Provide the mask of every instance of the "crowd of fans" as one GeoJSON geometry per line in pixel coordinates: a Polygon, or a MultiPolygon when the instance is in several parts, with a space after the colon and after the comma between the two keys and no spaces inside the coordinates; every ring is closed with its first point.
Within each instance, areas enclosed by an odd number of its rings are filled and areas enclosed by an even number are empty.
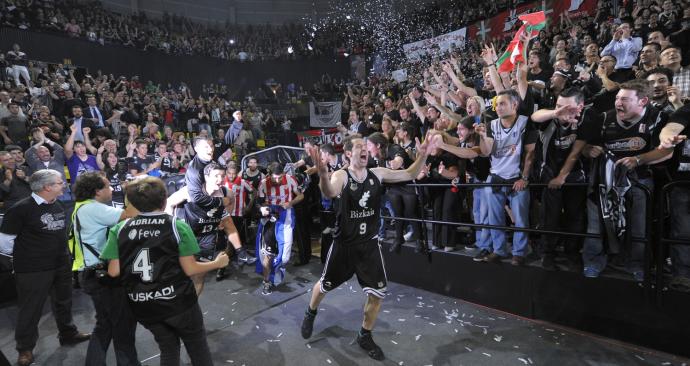
{"type": "MultiPolygon", "coordinates": [[[[506,221],[518,227],[539,226],[545,229],[595,233],[607,231],[605,247],[598,239],[549,236],[534,238],[519,232],[512,235],[512,250],[502,230],[478,230],[467,241],[451,226],[433,225],[432,247],[450,252],[466,241],[478,247],[476,260],[492,262],[510,257],[513,264],[521,266],[532,251],[541,257],[543,267],[555,270],[562,251],[569,267],[595,278],[609,265],[629,272],[639,281],[646,275],[641,267],[645,210],[639,183],[648,187],[658,199],[659,189],[669,180],[685,178],[687,152],[679,136],[688,119],[685,104],[690,98],[690,69],[684,66],[690,22],[690,7],[685,3],[662,0],[629,2],[615,15],[608,1],[600,1],[596,16],[573,19],[565,15],[533,37],[524,37],[528,58],[512,72],[497,72],[496,60],[503,48],[501,40],[487,46],[471,40],[464,49],[433,56],[409,66],[407,82],[379,76],[345,82],[324,77],[310,92],[341,95],[346,121],[338,127],[343,135],[358,133],[367,136],[372,165],[403,168],[413,159],[415,139],[431,139],[436,149],[420,182],[450,184],[446,187],[421,188],[391,187],[386,205],[392,215],[420,217],[422,207],[432,209],[434,220],[457,221],[466,216],[479,224],[504,225],[506,221]],[[631,199],[608,196],[612,189],[591,196],[583,183],[600,181],[607,170],[596,171],[602,155],[629,169],[631,199]],[[512,187],[461,189],[456,184],[467,183],[510,183],[512,187]],[[605,219],[606,230],[600,229],[597,206],[608,205],[605,219]],[[548,183],[548,189],[529,189],[529,183],[548,183]],[[679,146],[674,155],[655,156],[679,146]]],[[[206,85],[196,97],[185,84],[161,86],[132,77],[84,74],[77,77],[73,69],[62,67],[36,67],[17,45],[3,56],[3,85],[0,91],[0,132],[4,148],[0,155],[3,171],[2,198],[5,209],[31,192],[26,178],[38,169],[53,168],[73,179],[86,171],[105,170],[114,188],[140,174],[163,176],[182,173],[195,152],[188,141],[194,134],[214,138],[215,158],[224,164],[254,149],[257,140],[270,131],[290,130],[290,126],[253,103],[267,94],[262,88],[240,101],[230,100],[224,85],[206,85]]],[[[83,35],[82,29],[108,25],[150,37],[173,35],[191,25],[176,16],[145,22],[114,15],[91,3],[97,16],[84,17],[79,6],[65,8],[49,2],[14,1],[11,8],[4,6],[3,23],[19,24],[19,18],[36,27],[73,27],[75,37],[83,35]]],[[[684,248],[673,248],[671,255],[675,288],[690,290],[689,258],[684,248]]],[[[396,220],[392,250],[398,249],[407,239],[420,239],[421,227],[396,220]]],[[[682,235],[687,213],[671,211],[674,236],[682,235]]],[[[292,84],[279,92],[288,98],[308,96],[302,88],[292,84]]],[[[687,191],[678,190],[674,197],[687,197],[687,191]]],[[[72,200],[69,191],[61,199],[72,200]]]]}
{"type": "MultiPolygon", "coordinates": [[[[5,0],[0,5],[0,25],[22,29],[63,34],[70,37],[79,38],[103,45],[121,45],[145,51],[158,51],[176,55],[201,55],[230,60],[252,61],[330,56],[343,56],[347,54],[364,54],[377,48],[377,27],[370,25],[362,27],[343,17],[336,17],[331,20],[317,22],[318,26],[294,23],[282,25],[253,25],[243,26],[228,24],[199,24],[181,15],[165,13],[161,18],[150,17],[143,12],[132,14],[124,14],[105,9],[99,1],[77,1],[5,0]]],[[[505,0],[479,3],[467,0],[445,0],[422,5],[400,14],[389,14],[407,25],[396,38],[401,42],[385,46],[391,48],[398,48],[401,44],[435,36],[458,29],[522,2],[505,0]]]]}

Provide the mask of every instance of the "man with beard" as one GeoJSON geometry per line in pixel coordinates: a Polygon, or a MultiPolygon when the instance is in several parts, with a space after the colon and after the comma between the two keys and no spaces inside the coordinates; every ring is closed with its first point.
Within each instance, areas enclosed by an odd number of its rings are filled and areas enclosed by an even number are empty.
{"type": "Polygon", "coordinates": [[[640,53],[638,65],[634,67],[635,71],[635,76],[640,79],[644,74],[658,67],[659,55],[660,55],[661,47],[658,43],[647,43],[642,49],[640,53]]]}
{"type": "Polygon", "coordinates": [[[653,92],[650,103],[655,108],[669,114],[673,113],[677,109],[683,106],[680,96],[680,92],[677,87],[673,86],[673,73],[670,69],[660,67],[652,70],[643,75],[643,78],[652,84],[653,92]]]}
{"type": "Polygon", "coordinates": [[[261,215],[267,219],[260,219],[256,243],[257,251],[261,256],[261,263],[257,263],[256,272],[263,275],[262,294],[267,295],[272,293],[273,285],[281,284],[285,276],[285,267],[290,259],[293,240],[293,232],[296,218],[294,206],[303,200],[304,196],[296,180],[291,176],[284,173],[283,168],[279,163],[273,162],[267,167],[270,173],[259,185],[257,201],[261,215]],[[264,226],[268,230],[263,230],[264,226]]]}
{"type": "Polygon", "coordinates": [[[417,160],[405,170],[393,170],[385,168],[367,168],[369,157],[364,139],[359,136],[352,136],[345,139],[344,144],[345,155],[350,161],[348,168],[339,170],[329,176],[327,165],[316,148],[311,151],[312,159],[318,166],[321,190],[325,198],[339,197],[340,203],[338,207],[334,242],[330,249],[321,279],[315,283],[311,292],[311,298],[301,326],[301,336],[306,339],[311,337],[318,306],[328,292],[336,288],[356,274],[359,282],[367,296],[362,327],[357,336],[357,342],[374,360],[383,360],[385,357],[381,349],[372,339],[372,331],[381,306],[381,302],[386,293],[387,280],[378,237],[380,222],[380,205],[383,192],[382,183],[398,183],[412,180],[419,174],[427,158],[426,146],[418,144],[417,160]]]}

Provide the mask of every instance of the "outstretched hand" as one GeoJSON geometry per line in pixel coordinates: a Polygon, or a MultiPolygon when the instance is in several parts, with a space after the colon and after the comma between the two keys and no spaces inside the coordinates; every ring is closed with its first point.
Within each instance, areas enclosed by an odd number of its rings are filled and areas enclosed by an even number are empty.
{"type": "Polygon", "coordinates": [[[315,168],[317,168],[317,173],[321,176],[327,176],[328,172],[328,170],[326,164],[322,161],[320,151],[321,150],[317,147],[312,147],[308,152],[311,158],[315,168]]]}

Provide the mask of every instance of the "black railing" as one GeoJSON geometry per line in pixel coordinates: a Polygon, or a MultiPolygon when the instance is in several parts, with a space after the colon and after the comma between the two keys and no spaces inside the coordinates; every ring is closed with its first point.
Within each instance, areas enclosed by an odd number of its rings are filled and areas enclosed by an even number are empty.
{"type": "MultiPolygon", "coordinates": [[[[381,216],[385,220],[399,220],[404,221],[434,224],[474,228],[524,232],[544,235],[567,236],[586,238],[596,238],[605,239],[602,234],[547,230],[528,227],[502,226],[464,222],[453,222],[425,219],[423,212],[421,218],[410,218],[399,216],[381,216]]],[[[651,232],[654,208],[650,189],[639,183],[633,183],[633,187],[639,188],[644,192],[646,201],[646,228],[644,237],[630,237],[630,241],[639,241],[644,243],[644,256],[643,260],[644,274],[643,288],[647,299],[651,299],[653,285],[652,280],[653,260],[654,254],[652,246],[651,232]]],[[[411,183],[407,186],[420,187],[454,187],[465,189],[483,187],[512,187],[513,183],[460,183],[455,185],[447,183],[411,183]]],[[[565,183],[561,187],[588,187],[590,183],[565,183]]],[[[529,183],[526,189],[548,187],[547,183],[529,183]]],[[[429,255],[428,245],[422,235],[422,246],[429,255]]],[[[656,287],[660,287],[658,273],[656,287]]],[[[660,267],[657,263],[657,273],[660,267]]],[[[629,209],[626,214],[631,214],[629,209]]],[[[422,232],[426,233],[426,227],[422,232]]],[[[601,227],[600,232],[605,228],[601,227]]]]}
{"type": "MultiPolygon", "coordinates": [[[[683,187],[690,190],[690,181],[675,181],[665,185],[661,191],[661,197],[662,201],[659,206],[658,225],[658,244],[656,247],[656,281],[655,281],[657,305],[661,306],[663,302],[663,293],[665,288],[664,283],[664,274],[665,260],[670,251],[671,245],[690,245],[690,238],[680,239],[670,237],[669,229],[667,231],[667,219],[670,215],[671,199],[670,193],[674,188],[683,187]]],[[[673,265],[677,265],[675,262],[673,265]]]]}

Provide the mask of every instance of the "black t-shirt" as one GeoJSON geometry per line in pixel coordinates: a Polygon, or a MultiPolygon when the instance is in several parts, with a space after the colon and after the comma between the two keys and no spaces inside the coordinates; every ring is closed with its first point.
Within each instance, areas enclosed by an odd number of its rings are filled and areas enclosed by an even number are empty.
{"type": "MultiPolygon", "coordinates": [[[[623,122],[618,122],[615,109],[605,112],[604,118],[598,118],[588,121],[583,126],[578,135],[578,139],[586,140],[588,144],[602,146],[609,151],[618,159],[640,155],[656,148],[659,144],[659,133],[668,120],[668,115],[648,105],[641,120],[636,123],[626,127],[623,122]]],[[[648,166],[643,166],[636,169],[638,176],[648,177],[648,166]]]]}
{"type": "Polygon", "coordinates": [[[257,169],[256,173],[255,175],[251,175],[249,174],[249,170],[248,169],[242,172],[242,178],[250,183],[255,191],[257,191],[259,187],[261,181],[264,175],[257,169]]]}
{"type": "Polygon", "coordinates": [[[444,177],[437,171],[442,161],[445,170],[452,168],[453,167],[459,169],[459,164],[460,158],[455,155],[445,151],[444,151],[439,155],[435,155],[437,156],[430,155],[427,159],[426,163],[430,165],[431,180],[437,183],[449,183],[452,181],[444,177]]]}
{"type": "Polygon", "coordinates": [[[135,170],[139,173],[144,172],[149,166],[155,162],[153,157],[148,155],[144,158],[139,157],[138,155],[134,155],[130,160],[129,165],[129,170],[135,170]]]}
{"type": "MultiPolygon", "coordinates": [[[[545,148],[545,154],[541,157],[542,163],[541,175],[542,179],[549,180],[557,176],[564,165],[578,136],[578,132],[583,120],[590,120],[598,115],[594,112],[584,113],[579,125],[575,126],[569,124],[563,125],[555,119],[538,125],[541,131],[541,135],[549,141],[541,141],[547,145],[542,145],[541,149],[542,155],[545,148]]],[[[578,158],[567,180],[571,181],[576,178],[582,179],[584,176],[581,163],[578,158]]]]}
{"type": "MultiPolygon", "coordinates": [[[[686,139],[684,142],[676,146],[674,153],[672,162],[669,167],[670,172],[675,180],[690,180],[690,140],[686,139]]],[[[689,128],[690,122],[690,105],[685,105],[672,114],[669,118],[669,122],[682,124],[685,128],[679,135],[686,135],[690,134],[689,128]]]]}
{"type": "Polygon", "coordinates": [[[364,180],[359,182],[346,170],[347,176],[347,180],[345,185],[339,198],[339,206],[337,207],[335,231],[333,235],[334,241],[342,245],[346,245],[351,246],[359,244],[365,244],[377,237],[380,224],[380,208],[383,191],[383,187],[377,176],[367,169],[367,174],[364,180]]]}
{"type": "Polygon", "coordinates": [[[210,211],[203,210],[196,204],[188,202],[175,214],[179,214],[179,218],[184,220],[191,228],[198,241],[200,247],[204,249],[213,249],[218,241],[219,227],[221,220],[226,214],[224,208],[213,209],[210,211]]]}
{"type": "Polygon", "coordinates": [[[32,195],[18,202],[8,210],[0,228],[0,232],[17,236],[14,242],[14,256],[13,263],[15,272],[20,273],[35,272],[52,270],[66,264],[69,259],[67,244],[66,215],[64,208],[59,201],[49,204],[45,203],[38,205],[32,195]]]}
{"type": "Polygon", "coordinates": [[[107,169],[105,170],[106,176],[110,183],[112,190],[112,201],[116,203],[124,204],[124,191],[122,187],[122,183],[126,180],[127,173],[120,171],[107,169]]]}

